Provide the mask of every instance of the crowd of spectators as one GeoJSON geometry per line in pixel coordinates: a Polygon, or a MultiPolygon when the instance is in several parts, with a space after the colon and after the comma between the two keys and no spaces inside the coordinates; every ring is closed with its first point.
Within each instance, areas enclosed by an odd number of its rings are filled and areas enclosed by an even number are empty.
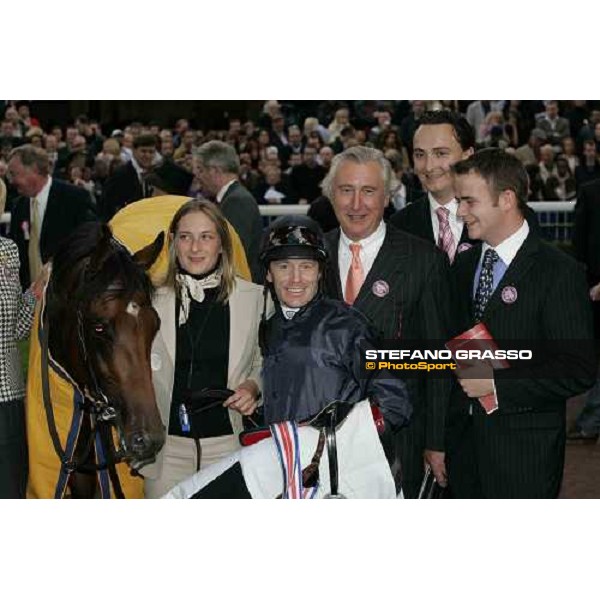
{"type": "MultiPolygon", "coordinates": [[[[573,200],[581,184],[600,177],[600,101],[345,101],[295,102],[266,101],[261,112],[252,119],[231,117],[227,129],[200,129],[184,115],[174,123],[162,123],[160,113],[153,122],[132,122],[118,129],[105,130],[105,125],[82,114],[64,125],[42,123],[35,115],[35,101],[6,102],[0,125],[0,176],[8,185],[8,211],[17,192],[6,179],[7,158],[12,148],[25,143],[44,148],[50,157],[52,175],[85,188],[99,206],[107,182],[118,168],[132,159],[135,142],[140,136],[153,136],[155,147],[153,165],[170,160],[192,173],[194,150],[209,140],[225,141],[235,147],[241,163],[239,178],[261,204],[312,203],[322,195],[320,185],[335,154],[355,145],[373,146],[382,150],[393,166],[399,184],[392,196],[393,207],[400,210],[421,187],[412,173],[412,136],[424,111],[439,108],[448,108],[462,112],[475,130],[478,147],[499,147],[515,154],[525,165],[530,177],[530,200],[573,200]]],[[[194,178],[188,193],[192,197],[202,197],[201,183],[194,178]]]]}

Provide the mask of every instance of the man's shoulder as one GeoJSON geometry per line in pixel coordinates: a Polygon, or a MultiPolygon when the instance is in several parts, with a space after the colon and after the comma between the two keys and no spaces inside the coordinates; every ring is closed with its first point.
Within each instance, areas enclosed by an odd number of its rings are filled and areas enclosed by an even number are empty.
{"type": "Polygon", "coordinates": [[[529,243],[533,244],[538,253],[538,260],[540,267],[544,264],[550,265],[552,270],[556,269],[563,270],[579,269],[581,265],[575,258],[560,248],[534,235],[529,243]]]}
{"type": "Polygon", "coordinates": [[[405,223],[412,220],[417,216],[421,216],[428,208],[428,197],[426,193],[420,193],[415,199],[414,201],[408,204],[390,218],[390,223],[395,226],[401,226],[405,223]]]}
{"type": "Polygon", "coordinates": [[[600,202],[600,179],[595,179],[581,185],[580,192],[579,196],[588,200],[592,202],[600,202]]]}
{"type": "Polygon", "coordinates": [[[20,195],[15,197],[12,204],[11,213],[11,217],[25,213],[29,211],[30,198],[25,196],[20,195]]]}
{"type": "Polygon", "coordinates": [[[50,195],[57,194],[64,197],[81,198],[87,200],[89,197],[89,192],[82,188],[60,179],[53,178],[50,190],[50,195]]]}
{"type": "Polygon", "coordinates": [[[131,162],[132,161],[127,161],[125,164],[121,165],[115,169],[113,173],[107,178],[107,182],[136,177],[134,178],[138,179],[136,171],[131,162]]]}
{"type": "Polygon", "coordinates": [[[411,255],[415,254],[432,257],[443,257],[443,253],[433,244],[429,241],[412,234],[393,226],[388,225],[386,229],[386,234],[382,248],[389,246],[393,247],[395,251],[411,255]]]}
{"type": "Polygon", "coordinates": [[[339,322],[352,323],[354,327],[359,326],[370,327],[370,322],[366,316],[358,309],[345,303],[344,301],[324,296],[320,300],[318,306],[318,312],[315,314],[320,318],[332,318],[339,322]]]}
{"type": "Polygon", "coordinates": [[[324,234],[325,241],[330,244],[332,243],[336,243],[339,241],[340,233],[340,229],[341,228],[337,227],[333,229],[324,234]]]}
{"type": "Polygon", "coordinates": [[[233,197],[246,199],[251,200],[256,204],[256,201],[254,197],[251,193],[239,180],[235,180],[230,186],[224,195],[223,199],[233,197]]]}

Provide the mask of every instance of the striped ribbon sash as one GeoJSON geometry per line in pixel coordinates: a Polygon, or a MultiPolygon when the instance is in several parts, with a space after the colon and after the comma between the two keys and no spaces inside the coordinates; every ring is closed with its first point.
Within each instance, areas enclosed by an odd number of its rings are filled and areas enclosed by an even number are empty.
{"type": "Polygon", "coordinates": [[[300,459],[300,451],[298,429],[297,423],[293,421],[286,421],[270,425],[271,432],[276,446],[283,474],[283,486],[282,499],[311,499],[315,497],[318,487],[318,483],[313,487],[303,487],[302,470],[300,459]]]}

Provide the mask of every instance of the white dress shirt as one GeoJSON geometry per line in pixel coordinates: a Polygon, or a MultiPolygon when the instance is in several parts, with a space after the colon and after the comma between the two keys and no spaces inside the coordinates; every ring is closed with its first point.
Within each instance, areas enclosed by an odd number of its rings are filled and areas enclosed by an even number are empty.
{"type": "MultiPolygon", "coordinates": [[[[508,268],[519,250],[527,237],[529,233],[529,226],[527,220],[524,218],[522,225],[517,231],[500,243],[497,247],[493,248],[506,266],[508,268]]],[[[482,250],[479,263],[481,265],[485,253],[488,248],[492,248],[486,241],[482,245],[482,250]]]]}
{"type": "Polygon", "coordinates": [[[232,179],[231,181],[226,184],[221,188],[217,194],[216,199],[216,203],[219,204],[222,202],[224,196],[233,183],[238,180],[236,179],[232,179]]]}
{"type": "Polygon", "coordinates": [[[370,236],[357,242],[354,242],[347,237],[341,229],[338,250],[338,261],[341,285],[342,290],[345,292],[346,282],[352,259],[352,254],[349,246],[351,243],[360,243],[361,247],[360,256],[365,278],[366,279],[368,274],[383,243],[386,231],[386,226],[382,219],[377,229],[370,236]]]}

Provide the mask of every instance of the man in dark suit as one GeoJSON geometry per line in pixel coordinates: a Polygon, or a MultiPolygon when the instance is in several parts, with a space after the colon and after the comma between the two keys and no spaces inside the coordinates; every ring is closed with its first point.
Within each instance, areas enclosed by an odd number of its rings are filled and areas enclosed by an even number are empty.
{"type": "Polygon", "coordinates": [[[157,144],[156,136],[149,134],[136,136],[133,142],[132,160],[118,168],[105,182],[99,208],[101,216],[107,222],[122,208],[128,204],[152,196],[152,191],[147,179],[152,170],[157,144]]]}
{"type": "MultiPolygon", "coordinates": [[[[579,191],[575,212],[575,222],[573,240],[576,258],[586,266],[587,279],[594,313],[594,333],[597,349],[600,354],[600,179],[583,185],[579,191]]],[[[567,437],[571,441],[586,442],[596,442],[600,435],[600,378],[598,378],[594,387],[588,394],[582,411],[577,417],[574,430],[569,433],[567,437]]]]}
{"type": "Polygon", "coordinates": [[[210,141],[199,147],[194,156],[194,167],[196,175],[201,184],[203,194],[217,202],[226,218],[236,230],[242,242],[254,281],[259,282],[261,278],[261,273],[258,258],[263,226],[257,203],[251,193],[239,183],[238,176],[240,165],[239,158],[233,146],[219,141],[210,141]]]}
{"type": "MultiPolygon", "coordinates": [[[[379,150],[356,145],[334,157],[330,171],[323,183],[323,190],[332,202],[340,227],[326,235],[331,255],[331,268],[326,281],[326,291],[332,297],[344,300],[369,317],[381,339],[426,340],[445,340],[452,335],[453,305],[449,300],[451,284],[448,261],[444,254],[431,244],[386,225],[383,220],[384,209],[389,202],[393,178],[390,164],[379,150]]],[[[411,425],[401,431],[397,440],[397,456],[401,462],[403,492],[406,497],[416,498],[423,477],[424,460],[430,465],[438,482],[446,486],[444,455],[445,415],[452,381],[445,379],[424,378],[407,381],[414,409],[411,425]]]]}
{"type": "MultiPolygon", "coordinates": [[[[472,126],[460,113],[447,110],[440,111],[428,111],[421,116],[413,141],[413,157],[415,171],[425,191],[421,196],[391,217],[390,223],[402,230],[434,243],[448,254],[450,261],[454,260],[456,253],[463,251],[480,242],[469,237],[468,230],[457,213],[458,205],[455,195],[454,178],[451,169],[453,164],[474,154],[475,136],[472,126]]],[[[535,213],[527,207],[527,221],[539,233],[539,227],[535,213]]]]}
{"type": "Polygon", "coordinates": [[[290,184],[287,175],[281,173],[281,169],[275,165],[269,165],[264,168],[264,178],[256,187],[254,191],[254,196],[259,204],[295,204],[297,199],[295,193],[290,184]]]}
{"type": "Polygon", "coordinates": [[[307,146],[302,155],[302,164],[293,167],[290,176],[290,184],[295,191],[301,204],[311,203],[321,194],[320,185],[326,174],[326,169],[317,163],[317,149],[307,146]]]}
{"type": "Polygon", "coordinates": [[[454,265],[465,330],[481,321],[501,348],[522,339],[538,350],[547,352],[544,364],[519,362],[497,372],[485,366],[474,374],[473,367],[459,369],[456,393],[452,395],[448,417],[448,439],[447,450],[449,482],[454,495],[461,498],[549,498],[558,496],[563,471],[565,447],[565,400],[592,387],[595,375],[592,338],[591,309],[583,270],[571,257],[531,233],[524,216],[528,185],[526,170],[517,158],[501,150],[487,148],[454,165],[459,211],[469,230],[469,236],[484,243],[459,255],[454,265]],[[478,400],[488,399],[486,407],[478,400]]]}
{"type": "Polygon", "coordinates": [[[9,161],[9,176],[21,196],[17,198],[11,212],[10,236],[18,246],[20,262],[20,280],[24,289],[37,277],[42,265],[52,258],[59,244],[83,222],[97,220],[96,212],[89,192],[84,189],[53,178],[49,174],[49,161],[46,151],[28,144],[12,150],[9,161]]]}

